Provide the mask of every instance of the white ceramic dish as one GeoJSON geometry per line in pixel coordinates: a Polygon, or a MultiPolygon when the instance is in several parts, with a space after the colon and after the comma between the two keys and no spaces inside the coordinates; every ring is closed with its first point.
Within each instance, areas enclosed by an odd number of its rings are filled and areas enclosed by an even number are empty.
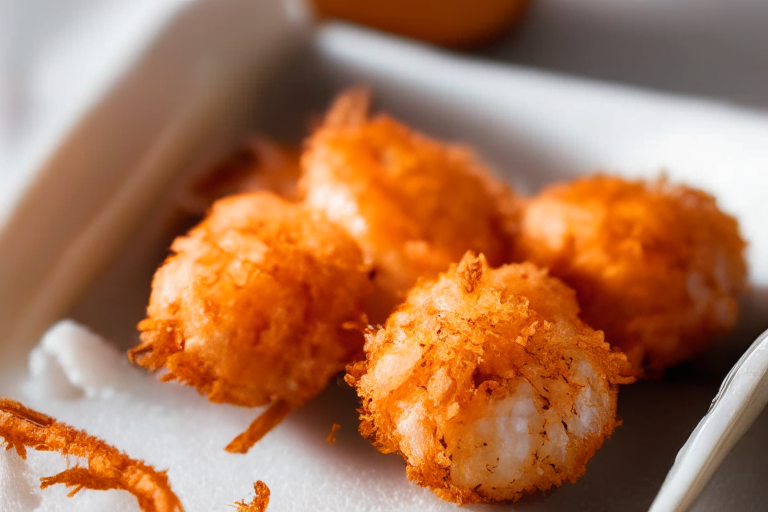
{"type": "MultiPolygon", "coordinates": [[[[42,399],[29,395],[23,385],[27,354],[45,329],[59,317],[72,316],[124,347],[135,342],[134,323],[141,318],[153,269],[162,258],[178,221],[173,194],[200,168],[253,129],[282,138],[300,138],[310,115],[321,111],[336,91],[349,84],[366,83],[373,87],[377,104],[405,121],[436,136],[467,141],[522,192],[531,192],[552,179],[571,177],[598,168],[630,176],[656,176],[663,168],[671,177],[715,192],[723,208],[737,215],[751,244],[748,252],[753,290],[744,302],[743,322],[729,340],[660,382],[645,382],[622,389],[619,408],[625,423],[593,459],[584,478],[543,498],[536,497],[514,506],[521,511],[647,510],[680,448],[707,408],[729,368],[768,321],[768,235],[763,227],[768,208],[762,197],[768,188],[768,118],[728,107],[478,62],[342,26],[328,26],[311,35],[300,22],[288,20],[278,2],[223,0],[182,7],[155,37],[131,56],[135,61],[93,105],[92,109],[69,131],[2,224],[0,234],[0,392],[22,398],[32,406],[98,434],[136,456],[169,470],[169,478],[189,511],[226,510],[225,505],[245,496],[256,478],[268,482],[274,495],[269,511],[320,510],[455,510],[453,506],[408,483],[398,456],[382,456],[356,434],[355,402],[351,392],[335,386],[290,418],[245,457],[227,455],[220,449],[253,418],[255,411],[209,404],[193,392],[137,375],[136,393],[127,387],[112,398],[42,399]],[[333,422],[343,425],[335,445],[323,441],[333,422]],[[171,413],[175,407],[200,418],[192,425],[171,413]]],[[[768,417],[764,413],[727,459],[691,510],[764,510],[768,500],[768,462],[760,456],[768,447],[768,417]]]]}
{"type": "Polygon", "coordinates": [[[768,401],[768,330],[759,336],[734,366],[724,380],[707,413],[701,420],[675,458],[675,462],[654,501],[649,512],[683,512],[688,509],[725,458],[762,411],[768,401]]]}

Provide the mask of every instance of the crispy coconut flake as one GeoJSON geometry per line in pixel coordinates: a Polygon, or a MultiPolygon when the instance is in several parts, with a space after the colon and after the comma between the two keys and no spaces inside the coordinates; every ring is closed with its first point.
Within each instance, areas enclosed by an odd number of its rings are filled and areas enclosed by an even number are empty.
{"type": "Polygon", "coordinates": [[[5,441],[7,450],[14,449],[22,459],[26,458],[28,447],[40,451],[55,451],[65,456],[73,456],[87,461],[87,467],[77,465],[53,476],[41,478],[41,490],[59,483],[71,488],[70,497],[84,489],[102,490],[115,489],[127,491],[135,496],[142,512],[184,512],[181,503],[171,489],[165,472],[157,470],[141,461],[133,459],[101,440],[59,422],[48,416],[28,408],[16,401],[6,398],[0,398],[0,435],[5,441]]]}

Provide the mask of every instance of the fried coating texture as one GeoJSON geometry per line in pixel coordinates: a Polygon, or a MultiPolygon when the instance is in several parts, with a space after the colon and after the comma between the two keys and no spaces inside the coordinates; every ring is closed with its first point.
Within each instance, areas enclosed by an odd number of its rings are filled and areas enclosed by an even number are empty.
{"type": "Polygon", "coordinates": [[[363,345],[360,329],[366,322],[361,306],[372,288],[360,249],[345,232],[325,219],[321,213],[285,201],[269,193],[253,193],[218,200],[200,224],[173,242],[172,254],[155,274],[146,319],[139,323],[141,344],[128,353],[132,361],[150,370],[167,369],[166,379],[174,379],[197,388],[212,401],[247,406],[273,405],[272,409],[300,405],[317,394],[363,345]]]}
{"type": "Polygon", "coordinates": [[[416,286],[382,329],[367,332],[364,361],[348,365],[347,381],[355,386],[362,402],[360,431],[383,453],[399,452],[406,461],[408,478],[455,503],[513,501],[525,494],[575,480],[583,474],[589,459],[618,424],[616,409],[618,384],[634,381],[631,368],[623,354],[611,351],[602,334],[581,322],[574,291],[532,264],[507,265],[492,271],[484,257],[469,253],[436,281],[416,286]]]}
{"type": "Polygon", "coordinates": [[[567,183],[552,185],[531,201],[525,210],[516,249],[516,260],[529,260],[546,268],[576,290],[584,321],[605,332],[607,341],[623,350],[635,366],[643,366],[649,375],[658,374],[666,368],[691,357],[703,349],[718,335],[731,329],[737,320],[738,310],[737,296],[745,286],[746,266],[743,254],[745,246],[735,219],[719,210],[713,197],[701,191],[668,183],[664,178],[652,182],[630,181],[615,177],[594,176],[567,183]]]}
{"type": "Polygon", "coordinates": [[[87,461],[87,467],[76,465],[54,476],[41,478],[41,490],[56,484],[63,484],[71,488],[70,497],[83,489],[104,490],[114,489],[127,491],[137,498],[139,506],[143,512],[183,512],[183,507],[171,489],[165,471],[159,471],[139,460],[135,460],[99,439],[59,422],[48,416],[30,409],[11,399],[0,397],[0,435],[7,445],[5,449],[13,449],[25,460],[27,447],[40,451],[55,451],[65,456],[73,456],[87,461]]]}
{"type": "Polygon", "coordinates": [[[243,500],[232,505],[237,509],[238,512],[266,512],[270,498],[270,490],[266,484],[259,479],[254,485],[255,496],[251,502],[247,503],[243,500]]]}
{"type": "Polygon", "coordinates": [[[512,191],[479,163],[468,148],[443,144],[417,133],[386,115],[368,116],[368,92],[360,88],[341,94],[330,110],[323,125],[312,135],[302,156],[303,173],[299,186],[306,203],[325,212],[328,218],[345,228],[355,239],[374,265],[376,290],[367,310],[372,323],[382,322],[420,277],[433,278],[460,259],[467,250],[484,253],[491,264],[497,265],[507,261],[517,219],[517,204],[512,191]]]}

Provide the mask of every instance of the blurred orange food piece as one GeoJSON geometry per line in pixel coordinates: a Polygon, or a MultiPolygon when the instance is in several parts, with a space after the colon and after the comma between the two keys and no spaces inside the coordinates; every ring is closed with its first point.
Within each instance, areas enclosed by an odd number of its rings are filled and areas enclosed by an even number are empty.
{"type": "Polygon", "coordinates": [[[339,18],[370,26],[379,29],[450,47],[469,47],[484,44],[498,37],[522,17],[530,0],[387,0],[383,1],[367,0],[311,0],[321,17],[339,18]]]}

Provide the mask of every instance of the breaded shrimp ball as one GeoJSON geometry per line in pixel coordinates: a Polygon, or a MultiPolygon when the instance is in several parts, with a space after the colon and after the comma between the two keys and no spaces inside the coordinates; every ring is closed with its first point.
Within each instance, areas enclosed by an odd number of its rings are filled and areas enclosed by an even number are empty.
{"type": "Polygon", "coordinates": [[[362,402],[360,431],[383,453],[398,452],[406,459],[408,479],[430,489],[443,499],[458,503],[518,500],[524,494],[574,481],[583,474],[589,459],[618,424],[616,411],[618,384],[634,381],[625,355],[611,351],[602,334],[580,321],[574,291],[532,264],[514,264],[491,270],[484,257],[469,253],[436,281],[416,286],[383,327],[366,335],[366,360],[349,366],[347,380],[356,387],[362,402]]]}
{"type": "Polygon", "coordinates": [[[595,176],[551,186],[531,201],[523,215],[516,259],[527,260],[544,267],[576,290],[584,321],[593,327],[604,331],[608,342],[622,349],[634,365],[644,367],[651,375],[689,358],[706,346],[719,334],[730,330],[737,320],[738,308],[737,297],[745,283],[746,269],[743,252],[745,246],[735,219],[719,210],[713,197],[699,190],[669,183],[664,179],[651,182],[629,181],[617,177],[595,176]]]}
{"type": "Polygon", "coordinates": [[[368,96],[365,91],[354,90],[340,96],[328,114],[324,123],[310,138],[302,160],[303,175],[300,184],[306,203],[325,212],[330,219],[345,228],[361,246],[366,256],[374,265],[376,291],[367,311],[373,323],[382,322],[420,277],[433,278],[459,260],[468,249],[484,253],[491,264],[498,265],[507,261],[516,221],[516,202],[511,190],[480,164],[469,149],[445,144],[425,137],[385,115],[368,116],[368,96]]]}
{"type": "Polygon", "coordinates": [[[173,253],[155,274],[146,319],[139,324],[141,344],[129,353],[134,362],[151,370],[167,369],[167,377],[195,387],[213,402],[226,402],[243,406],[258,406],[280,401],[296,407],[319,393],[331,378],[362,348],[363,303],[372,288],[360,249],[345,231],[326,220],[321,213],[287,202],[270,193],[254,193],[217,200],[206,219],[172,244],[173,253]]]}

